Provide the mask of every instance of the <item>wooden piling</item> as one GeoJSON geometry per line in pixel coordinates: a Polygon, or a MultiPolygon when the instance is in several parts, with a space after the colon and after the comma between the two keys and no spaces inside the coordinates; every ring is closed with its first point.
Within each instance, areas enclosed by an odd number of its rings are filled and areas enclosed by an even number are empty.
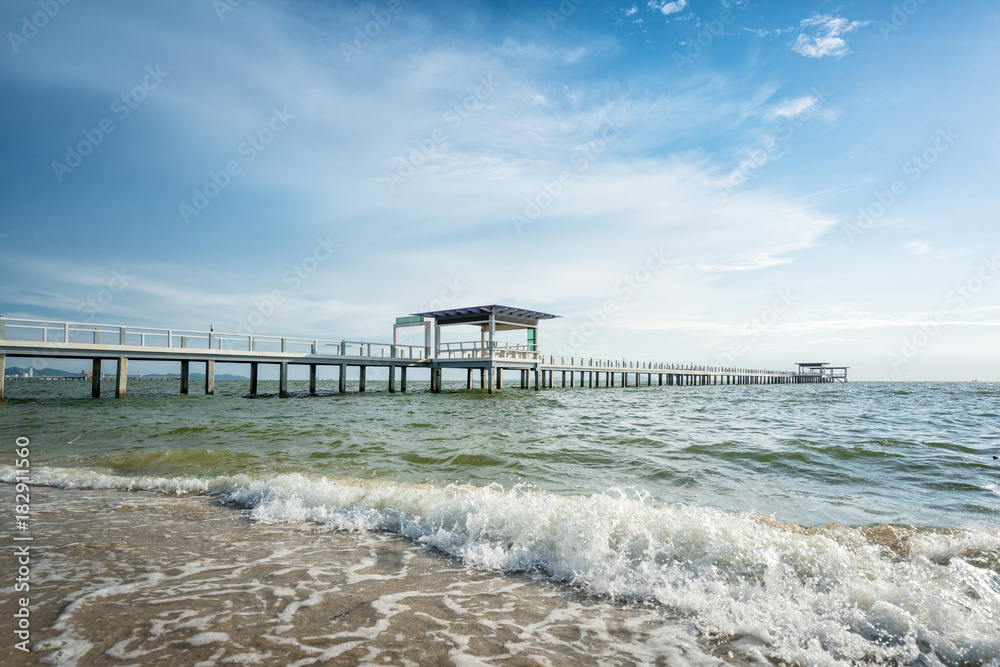
{"type": "Polygon", "coordinates": [[[286,397],[288,394],[288,362],[283,362],[279,364],[279,397],[286,397]]]}
{"type": "Polygon", "coordinates": [[[317,364],[309,364],[309,393],[314,396],[317,392],[317,364]]]}
{"type": "Polygon", "coordinates": [[[187,360],[181,360],[180,377],[180,392],[183,396],[189,394],[189,382],[190,374],[189,370],[190,362],[187,360]]]}
{"type": "Polygon", "coordinates": [[[102,359],[94,359],[92,362],[92,375],[91,394],[93,398],[100,398],[101,390],[101,383],[102,359]]]}
{"type": "Polygon", "coordinates": [[[250,396],[255,397],[258,392],[258,362],[250,362],[250,396]]]}

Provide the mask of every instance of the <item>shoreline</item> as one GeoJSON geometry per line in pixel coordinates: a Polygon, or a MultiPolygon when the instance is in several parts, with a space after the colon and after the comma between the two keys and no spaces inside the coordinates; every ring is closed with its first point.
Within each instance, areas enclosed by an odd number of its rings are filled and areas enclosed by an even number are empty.
{"type": "MultiPolygon", "coordinates": [[[[0,647],[0,661],[14,665],[200,664],[204,667],[228,664],[479,664],[482,659],[520,665],[581,663],[597,659],[612,664],[656,663],[702,665],[749,664],[729,655],[728,641],[714,641],[711,650],[693,636],[686,621],[665,619],[662,609],[610,603],[540,577],[473,570],[454,558],[392,534],[335,532],[311,524],[257,523],[207,497],[106,490],[72,490],[32,487],[31,654],[15,650],[11,640],[0,647]]],[[[3,582],[0,616],[12,620],[17,598],[10,581],[3,582]]],[[[12,549],[4,549],[0,564],[4,573],[17,572],[12,549]]],[[[1,484],[0,497],[13,504],[13,485],[1,484]]]]}

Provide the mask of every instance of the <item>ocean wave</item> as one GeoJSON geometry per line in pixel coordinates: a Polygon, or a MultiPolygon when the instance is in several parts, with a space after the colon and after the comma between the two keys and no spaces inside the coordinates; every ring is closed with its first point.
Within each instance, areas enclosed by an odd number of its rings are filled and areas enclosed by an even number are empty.
{"type": "MultiPolygon", "coordinates": [[[[757,514],[735,514],[704,507],[654,504],[647,496],[624,488],[586,496],[561,496],[526,487],[406,484],[384,481],[340,480],[291,473],[264,478],[230,474],[208,479],[193,477],[131,477],[81,469],[39,468],[32,472],[33,483],[70,488],[115,488],[173,493],[211,493],[245,510],[252,519],[265,522],[311,522],[334,529],[393,532],[461,559],[470,566],[501,572],[535,572],[614,600],[655,604],[672,618],[687,618],[706,639],[739,640],[759,656],[797,664],[838,665],[872,662],[906,664],[999,665],[1000,637],[995,620],[1000,617],[1000,530],[931,531],[895,526],[805,528],[757,514]]],[[[0,467],[0,480],[13,481],[15,469],[0,467]]]]}

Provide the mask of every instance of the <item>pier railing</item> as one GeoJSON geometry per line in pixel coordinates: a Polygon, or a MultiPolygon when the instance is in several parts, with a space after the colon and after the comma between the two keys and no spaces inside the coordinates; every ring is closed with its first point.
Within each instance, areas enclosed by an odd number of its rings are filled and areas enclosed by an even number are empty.
{"type": "Polygon", "coordinates": [[[115,325],[4,318],[0,317],[0,340],[52,343],[69,343],[89,345],[113,345],[168,349],[201,349],[206,350],[321,354],[346,356],[423,359],[427,356],[425,346],[384,344],[360,341],[330,340],[248,334],[152,328],[115,325]]]}
{"type": "Polygon", "coordinates": [[[755,375],[784,376],[790,377],[796,376],[796,372],[786,371],[777,371],[761,369],[699,365],[695,364],[675,364],[656,362],[632,361],[625,359],[603,359],[591,357],[572,357],[549,355],[541,355],[540,362],[545,365],[590,368],[604,368],[632,372],[637,371],[686,373],[708,373],[755,375]]]}
{"type": "MultiPolygon", "coordinates": [[[[118,325],[19,319],[0,317],[0,340],[52,343],[68,343],[101,346],[113,345],[176,350],[184,349],[309,354],[354,357],[394,359],[427,360],[429,350],[422,345],[399,345],[359,341],[313,339],[264,335],[125,326],[118,325]]],[[[589,357],[546,355],[526,344],[494,341],[491,349],[488,341],[440,342],[436,349],[437,359],[502,359],[524,362],[535,362],[552,367],[600,369],[634,372],[708,373],[792,377],[798,375],[794,372],[746,368],[663,363],[589,357]]]]}
{"type": "Polygon", "coordinates": [[[476,359],[495,358],[528,361],[536,361],[541,357],[540,353],[525,344],[520,344],[497,341],[493,341],[492,356],[488,341],[467,341],[463,342],[456,342],[440,343],[437,348],[437,357],[443,359],[476,359]]]}

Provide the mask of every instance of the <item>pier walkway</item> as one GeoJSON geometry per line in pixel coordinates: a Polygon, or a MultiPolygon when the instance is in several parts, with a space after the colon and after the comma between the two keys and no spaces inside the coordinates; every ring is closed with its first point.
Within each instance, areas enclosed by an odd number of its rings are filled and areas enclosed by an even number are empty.
{"type": "Polygon", "coordinates": [[[338,366],[340,393],[346,390],[347,367],[358,368],[358,391],[365,392],[368,368],[388,368],[388,392],[407,391],[407,371],[416,368],[430,370],[431,391],[441,392],[444,369],[465,369],[467,388],[484,388],[491,393],[504,387],[504,373],[516,373],[521,388],[570,387],[661,386],[756,384],[780,384],[829,380],[794,372],[547,355],[538,350],[538,322],[555,316],[528,310],[497,306],[482,306],[398,317],[392,334],[395,342],[404,327],[421,327],[424,332],[424,345],[311,339],[53,321],[0,318],[0,399],[3,395],[3,375],[7,358],[83,359],[92,360],[92,397],[101,396],[102,361],[115,361],[115,396],[126,396],[129,361],[179,361],[181,394],[191,392],[191,364],[205,365],[204,393],[215,393],[215,363],[248,363],[250,372],[250,395],[257,395],[259,365],[272,364],[279,366],[279,395],[288,394],[288,368],[292,365],[309,366],[309,392],[316,393],[318,367],[338,366]],[[483,332],[479,341],[441,342],[440,327],[455,324],[477,325],[483,332]],[[528,329],[528,344],[497,341],[495,331],[528,329]]]}

